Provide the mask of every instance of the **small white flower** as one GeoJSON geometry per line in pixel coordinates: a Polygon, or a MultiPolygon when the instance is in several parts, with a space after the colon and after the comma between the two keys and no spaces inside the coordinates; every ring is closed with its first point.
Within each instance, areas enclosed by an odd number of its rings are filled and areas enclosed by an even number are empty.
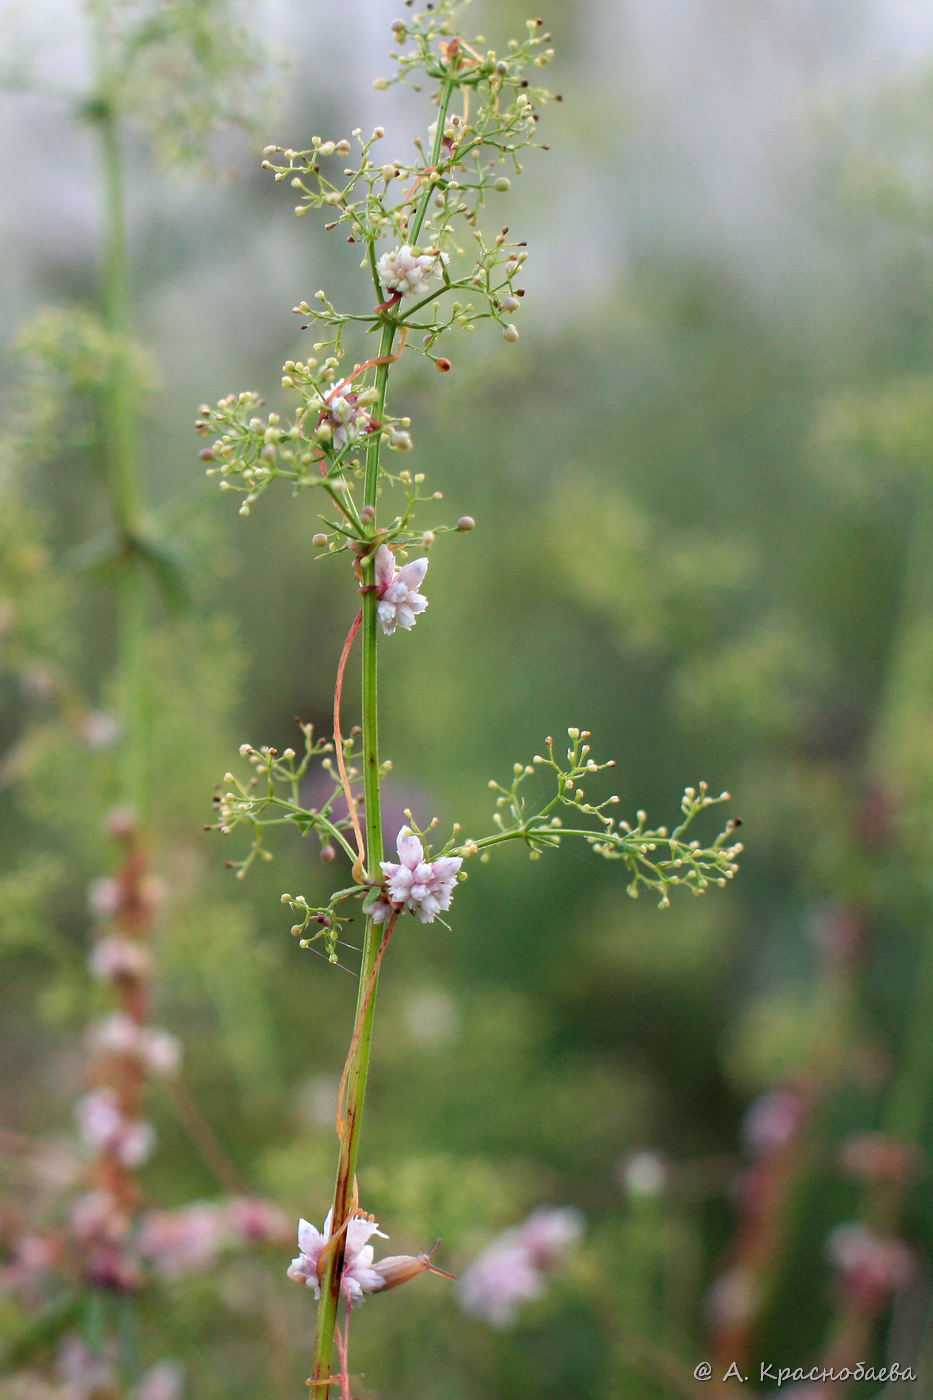
{"type": "MultiPolygon", "coordinates": [[[[425,861],[423,844],[406,825],[398,832],[397,843],[399,863],[381,862],[381,868],[386,878],[386,888],[393,905],[402,906],[416,915],[423,922],[433,922],[438,913],[449,909],[459,870],[462,864],[462,857],[441,857],[433,861],[425,861]]],[[[372,912],[373,922],[383,922],[390,911],[378,908],[372,912]]]]}
{"type": "Polygon", "coordinates": [[[431,289],[431,282],[441,279],[448,256],[438,250],[421,252],[408,245],[403,245],[398,248],[382,254],[377,263],[378,276],[385,289],[405,295],[426,296],[431,289]]]}
{"type": "Polygon", "coordinates": [[[326,410],[322,417],[321,421],[329,424],[332,430],[332,443],[339,452],[350,442],[357,441],[372,429],[372,419],[358,403],[358,395],[350,389],[350,380],[344,380],[334,387],[326,396],[326,410]]]}
{"type": "Polygon", "coordinates": [[[425,576],[428,565],[427,558],[415,559],[396,572],[394,557],[388,546],[381,545],[375,556],[375,582],[379,592],[378,617],[384,632],[390,636],[398,626],[409,631],[417,618],[428,606],[428,601],[418,590],[425,576]]]}

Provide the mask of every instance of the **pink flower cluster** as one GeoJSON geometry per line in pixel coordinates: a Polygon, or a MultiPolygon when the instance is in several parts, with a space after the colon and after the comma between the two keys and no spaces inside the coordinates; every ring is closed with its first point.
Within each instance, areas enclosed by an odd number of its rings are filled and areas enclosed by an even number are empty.
{"type": "Polygon", "coordinates": [[[545,1207],[536,1211],[521,1225],[505,1232],[492,1242],[463,1273],[458,1282],[459,1301],[464,1310],[478,1316],[497,1328],[504,1329],[514,1324],[520,1304],[541,1295],[544,1289],[546,1274],[555,1272],[561,1265],[567,1250],[580,1238],[584,1223],[579,1212],[572,1207],[554,1208],[545,1207]]]}
{"type": "Polygon", "coordinates": [[[809,1109],[808,1098],[798,1090],[790,1087],[779,1087],[763,1094],[754,1100],[746,1114],[742,1126],[743,1137],[748,1151],[757,1158],[773,1157],[785,1149],[800,1132],[805,1122],[809,1109]]]}
{"type": "Polygon", "coordinates": [[[428,565],[427,558],[415,559],[396,571],[394,555],[387,545],[381,545],[375,556],[375,583],[379,593],[377,614],[384,633],[391,636],[398,626],[410,631],[416,619],[428,606],[428,599],[417,591],[424,579],[428,565]]]}
{"type": "Polygon", "coordinates": [[[96,941],[88,962],[93,976],[99,981],[117,983],[146,979],[152,972],[152,956],[148,947],[137,940],[124,938],[117,935],[109,935],[96,941]]]}
{"type": "MultiPolygon", "coordinates": [[[[115,1393],[118,1382],[118,1369],[110,1353],[93,1353],[82,1339],[69,1336],[62,1345],[58,1354],[57,1370],[66,1389],[43,1392],[56,1400],[94,1400],[98,1395],[115,1393]]],[[[129,1400],[181,1400],[183,1373],[180,1364],[170,1361],[161,1361],[148,1369],[129,1393],[129,1400]]]]}
{"type": "MultiPolygon", "coordinates": [[[[423,922],[433,922],[438,913],[449,909],[462,861],[461,857],[441,857],[432,861],[425,861],[423,843],[407,826],[402,826],[397,837],[398,863],[380,862],[386,881],[386,889],[393,908],[403,908],[416,915],[423,922]]],[[[384,901],[372,911],[373,922],[384,922],[390,917],[391,909],[384,901]]]]}
{"type": "Polygon", "coordinates": [[[149,1074],[169,1076],[176,1073],[180,1065],[181,1048],[177,1039],[169,1033],[156,1027],[144,1026],[123,1012],[115,1012],[91,1028],[89,1034],[89,1049],[97,1056],[135,1059],[149,1074]]]}
{"type": "Polygon", "coordinates": [[[381,254],[377,264],[377,271],[382,286],[392,292],[398,292],[401,296],[412,295],[423,297],[429,293],[432,281],[440,279],[448,259],[447,255],[438,251],[419,252],[409,244],[381,254]]]}
{"type": "MultiPolygon", "coordinates": [[[[385,1280],[373,1265],[374,1248],[368,1241],[375,1235],[387,1238],[374,1221],[364,1216],[357,1216],[350,1220],[345,1233],[345,1249],[341,1283],[341,1289],[351,1306],[362,1301],[365,1294],[377,1291],[385,1286],[385,1280]]],[[[325,1219],[322,1233],[305,1219],[299,1220],[298,1233],[299,1254],[286,1270],[288,1277],[311,1288],[316,1298],[320,1297],[319,1265],[323,1270],[322,1256],[331,1238],[332,1210],[325,1219]]]]}
{"type": "Polygon", "coordinates": [[[195,1203],[173,1211],[151,1212],[144,1217],[136,1245],[141,1257],[156,1268],[163,1277],[171,1279],[212,1269],[223,1251],[248,1243],[284,1242],[288,1232],[287,1219],[279,1209],[264,1201],[251,1198],[235,1198],[229,1201],[195,1203]]]}
{"type": "Polygon", "coordinates": [[[892,1294],[904,1288],[916,1273],[916,1260],[908,1246],[896,1238],[877,1234],[857,1222],[847,1222],[836,1227],[827,1238],[826,1251],[830,1261],[836,1267],[842,1287],[854,1305],[869,1314],[875,1313],[885,1306],[892,1294]]]}
{"type": "Polygon", "coordinates": [[[75,1109],[83,1141],[89,1149],[110,1156],[126,1168],[135,1168],[147,1161],[155,1147],[155,1130],[147,1122],[126,1117],[121,1109],[117,1093],[111,1088],[100,1088],[82,1097],[78,1102],[75,1109]]]}
{"type": "Polygon", "coordinates": [[[333,446],[339,451],[371,431],[375,425],[373,419],[358,402],[358,394],[351,389],[351,380],[344,380],[335,385],[326,396],[326,408],[319,421],[331,426],[333,446]]]}

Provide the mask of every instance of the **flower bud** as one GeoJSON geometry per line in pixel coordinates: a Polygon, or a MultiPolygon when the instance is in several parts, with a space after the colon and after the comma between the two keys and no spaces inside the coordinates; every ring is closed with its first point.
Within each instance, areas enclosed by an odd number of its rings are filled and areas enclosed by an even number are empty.
{"type": "Polygon", "coordinates": [[[449,1279],[454,1277],[435,1267],[432,1262],[433,1255],[441,1242],[438,1239],[431,1249],[416,1256],[399,1255],[386,1257],[371,1267],[384,1280],[379,1287],[381,1291],[401,1285],[427,1270],[449,1279]]]}
{"type": "Polygon", "coordinates": [[[468,515],[464,515],[457,520],[456,527],[457,531],[462,532],[467,532],[475,528],[476,523],[474,518],[468,515]]]}

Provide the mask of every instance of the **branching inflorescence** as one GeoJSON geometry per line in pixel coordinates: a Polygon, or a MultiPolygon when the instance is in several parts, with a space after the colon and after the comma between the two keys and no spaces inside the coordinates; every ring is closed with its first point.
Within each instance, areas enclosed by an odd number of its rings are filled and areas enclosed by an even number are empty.
{"type": "Polygon", "coordinates": [[[297,214],[320,208],[361,252],[367,293],[358,309],[340,312],[322,290],[294,309],[318,334],[311,357],[285,362],[282,386],[293,398],[289,412],[267,412],[257,393],[233,394],[202,410],[197,429],[215,440],[201,454],[222,488],[242,494],[241,515],[247,513],[275,479],[324,492],[322,526],[311,542],[326,555],[348,554],[362,607],[350,627],[337,667],[332,742],[303,725],[304,752],[242,746],[253,772],[243,780],[228,773],[216,801],[221,832],[249,828],[252,848],[235,866],[241,877],[264,848],[267,827],[294,825],[301,834],[316,833],[326,860],[347,856],[352,876],[322,907],[285,893],[302,947],[319,943],[335,962],[343,921],[362,906],[366,918],[356,1019],[339,1096],[337,1119],[340,1151],[334,1200],[323,1234],[304,1221],[291,1272],[320,1298],[311,1384],[326,1398],[335,1341],[346,1387],[346,1342],[336,1320],[341,1292],[347,1304],[433,1268],[430,1253],[373,1263],[370,1241],[377,1228],[359,1209],[355,1172],[381,958],[400,917],[407,913],[432,923],[448,910],[466,862],[510,841],[524,842],[532,858],[574,836],[607,859],[625,863],[631,895],[650,889],[664,906],[677,885],[699,894],[732,878],[739,850],[731,821],[707,847],[688,834],[697,815],[728,796],[711,797],[705,784],[685,790],[678,826],[650,828],[642,811],[632,823],[616,821],[617,795],[591,802],[583,783],[610,766],[591,757],[588,732],[571,728],[565,757],[559,757],[552,738],[530,764],[515,764],[510,785],[492,784],[498,803],[489,834],[465,838],[459,826],[434,849],[410,812],[396,838],[398,861],[384,859],[380,784],[389,766],[379,760],[376,695],[377,648],[384,638],[412,628],[429,604],[422,590],[428,556],[405,560],[410,550],[429,550],[440,534],[472,530],[473,518],[416,528],[417,508],[441,497],[425,490],[423,474],[387,467],[385,456],[412,449],[411,421],[390,411],[386,393],[391,368],[405,351],[423,354],[442,372],[452,368],[439,343],[486,320],[499,326],[507,343],[519,338],[513,319],[525,292],[516,284],[527,253],[502,224],[489,234],[479,224],[485,203],[507,192],[521,152],[537,142],[538,110],[550,95],[529,81],[553,56],[539,19],[500,56],[479,40],[469,44],[454,30],[456,0],[443,0],[431,10],[394,23],[396,73],[375,87],[427,77],[435,86],[436,117],[409,160],[384,147],[384,129],[334,140],[314,137],[308,151],[266,147],[262,166],[298,193],[297,214]],[[362,725],[343,737],[340,701],[347,658],[362,631],[362,725]],[[315,808],[302,804],[302,778],[318,760],[331,781],[327,796],[315,808]],[[358,344],[367,333],[379,337],[376,354],[359,354],[358,344]]]}

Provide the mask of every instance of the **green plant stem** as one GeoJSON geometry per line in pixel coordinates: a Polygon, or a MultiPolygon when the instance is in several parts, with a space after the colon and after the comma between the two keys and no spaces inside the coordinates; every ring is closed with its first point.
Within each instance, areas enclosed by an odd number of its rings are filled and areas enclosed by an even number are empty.
{"type": "MultiPolygon", "coordinates": [[[[368,1076],[377,988],[373,976],[381,938],[380,926],[368,919],[364,936],[356,1017],[359,1033],[349,1073],[331,1225],[332,1237],[340,1230],[352,1207],[362,1114],[368,1076]]],[[[364,780],[367,876],[376,880],[383,855],[378,746],[377,595],[374,590],[363,594],[362,659],[363,776],[364,780]]],[[[327,1399],[339,1294],[345,1235],[327,1258],[316,1322],[315,1344],[311,1378],[315,1385],[313,1393],[327,1399]]],[[[378,420],[384,411],[390,357],[397,326],[389,320],[384,324],[376,382],[378,396],[374,411],[378,420]]],[[[377,495],[380,440],[378,433],[372,435],[366,465],[363,503],[375,507],[377,495]]],[[[364,584],[373,584],[374,562],[371,556],[363,565],[364,584]]]]}
{"type": "MultiPolygon", "coordinates": [[[[349,1070],[331,1222],[331,1238],[337,1236],[353,1207],[360,1134],[370,1060],[378,978],[377,961],[382,940],[382,927],[366,920],[354,1033],[356,1045],[349,1070]]],[[[362,739],[366,842],[366,874],[371,881],[379,880],[383,848],[379,776],[377,647],[378,641],[378,595],[374,588],[374,553],[361,563],[364,583],[362,638],[362,739]]],[[[326,1260],[317,1315],[311,1377],[312,1395],[327,1400],[345,1245],[345,1232],[326,1260]]],[[[375,383],[377,397],[372,412],[377,422],[384,418],[390,362],[399,325],[397,315],[384,314],[375,383]]],[[[364,478],[364,506],[377,507],[381,435],[377,430],[369,439],[364,478]]],[[[430,164],[436,165],[442,149],[446,115],[456,82],[452,76],[444,81],[440,96],[437,129],[430,164]]],[[[408,234],[412,244],[416,243],[428,211],[433,187],[427,179],[408,234]]]]}

